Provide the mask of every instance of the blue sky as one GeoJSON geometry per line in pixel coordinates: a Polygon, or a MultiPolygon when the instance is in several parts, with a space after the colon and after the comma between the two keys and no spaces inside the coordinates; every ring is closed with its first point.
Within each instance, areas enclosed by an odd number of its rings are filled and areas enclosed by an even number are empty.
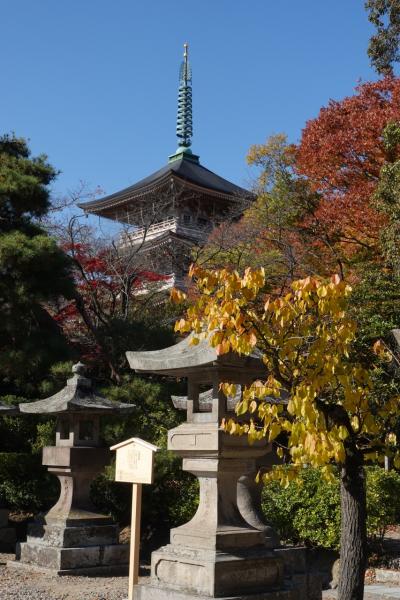
{"type": "Polygon", "coordinates": [[[292,142],[298,140],[305,122],[332,98],[339,99],[350,94],[359,80],[377,79],[370,67],[366,51],[371,30],[362,0],[203,0],[195,2],[172,0],[67,0],[0,0],[1,15],[0,58],[2,89],[0,96],[0,133],[11,132],[30,138],[33,153],[46,152],[53,165],[62,171],[54,187],[54,193],[62,195],[84,180],[93,188],[99,185],[107,193],[112,193],[146,176],[164,165],[177,146],[175,132],[178,75],[183,43],[189,41],[193,78],[194,127],[193,151],[199,154],[202,164],[240,185],[246,185],[250,175],[245,160],[249,145],[263,141],[272,133],[286,132],[292,142]]]}

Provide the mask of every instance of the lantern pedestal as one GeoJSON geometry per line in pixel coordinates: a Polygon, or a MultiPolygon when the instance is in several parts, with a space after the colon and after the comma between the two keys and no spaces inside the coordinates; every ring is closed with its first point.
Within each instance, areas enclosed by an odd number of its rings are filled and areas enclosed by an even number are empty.
{"type": "Polygon", "coordinates": [[[27,542],[20,544],[19,565],[31,565],[53,571],[58,575],[69,574],[84,575],[126,572],[129,558],[129,545],[118,544],[119,528],[109,517],[97,513],[90,499],[90,485],[93,479],[109,461],[109,451],[103,448],[89,447],[60,447],[56,446],[43,448],[43,462],[60,480],[61,490],[59,499],[49,512],[28,527],[27,542]]]}

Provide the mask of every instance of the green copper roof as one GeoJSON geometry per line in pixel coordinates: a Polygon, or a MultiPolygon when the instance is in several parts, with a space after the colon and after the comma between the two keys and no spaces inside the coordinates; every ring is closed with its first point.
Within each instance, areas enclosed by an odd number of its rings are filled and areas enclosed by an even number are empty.
{"type": "Polygon", "coordinates": [[[176,133],[178,138],[179,146],[175,154],[169,157],[170,162],[178,159],[184,156],[194,162],[198,162],[198,157],[192,154],[190,149],[193,132],[192,109],[192,73],[188,58],[188,44],[184,43],[184,59],[181,64],[179,78],[178,105],[176,133]]]}

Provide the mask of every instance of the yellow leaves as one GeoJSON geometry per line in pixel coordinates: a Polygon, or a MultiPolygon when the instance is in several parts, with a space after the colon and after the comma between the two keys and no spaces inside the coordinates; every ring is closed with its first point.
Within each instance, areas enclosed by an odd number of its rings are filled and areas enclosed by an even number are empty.
{"type": "Polygon", "coordinates": [[[397,437],[395,433],[391,432],[386,435],[385,442],[388,445],[396,445],[397,443],[397,437]]]}
{"type": "Polygon", "coordinates": [[[227,353],[230,351],[231,347],[229,340],[224,340],[216,346],[216,351],[218,355],[222,355],[227,353]]]}
{"type": "Polygon", "coordinates": [[[223,392],[226,397],[235,397],[237,391],[237,387],[235,384],[229,383],[221,383],[220,386],[221,391],[223,392]]]}
{"type": "Polygon", "coordinates": [[[392,358],[393,358],[391,353],[385,344],[382,340],[378,340],[374,343],[373,348],[373,352],[378,356],[384,361],[387,362],[391,362],[392,358]]]}
{"type": "Polygon", "coordinates": [[[273,423],[270,428],[269,430],[268,437],[268,441],[270,442],[274,440],[281,432],[281,428],[279,424],[277,423],[273,423]]]}
{"type": "Polygon", "coordinates": [[[191,322],[182,318],[180,320],[175,323],[174,331],[178,332],[178,331],[182,333],[191,331],[191,322]]]}
{"type": "Polygon", "coordinates": [[[284,456],[284,449],[280,446],[276,449],[276,453],[278,457],[282,459],[284,456]]]}
{"type": "MultiPolygon", "coordinates": [[[[237,421],[231,419],[223,423],[223,430],[233,435],[247,435],[250,443],[263,438],[272,441],[284,433],[294,468],[293,474],[303,463],[325,468],[328,477],[331,463],[343,463],[346,443],[350,434],[356,443],[382,443],[386,435],[386,443],[393,453],[398,442],[389,436],[395,417],[399,412],[399,399],[392,399],[379,406],[370,393],[372,386],[370,373],[360,365],[351,362],[356,325],[347,312],[347,300],[352,289],[335,274],[329,281],[311,277],[293,282],[291,291],[282,297],[264,296],[265,274],[263,270],[246,269],[243,274],[225,269],[210,271],[192,265],[190,273],[198,292],[195,302],[175,326],[176,331],[194,333],[194,341],[208,336],[219,355],[233,352],[243,355],[253,354],[255,346],[260,352],[262,363],[265,367],[265,376],[242,390],[242,396],[236,406],[237,421]],[[351,424],[353,431],[344,427],[343,411],[351,424]],[[285,406],[278,402],[280,398],[285,398],[285,406]]],[[[379,356],[386,350],[380,342],[373,347],[379,356]]],[[[225,387],[224,394],[234,396],[233,388],[225,387]]]]}
{"type": "Polygon", "coordinates": [[[170,298],[173,303],[182,303],[187,297],[185,293],[181,291],[176,288],[172,288],[170,292],[170,298]]]}

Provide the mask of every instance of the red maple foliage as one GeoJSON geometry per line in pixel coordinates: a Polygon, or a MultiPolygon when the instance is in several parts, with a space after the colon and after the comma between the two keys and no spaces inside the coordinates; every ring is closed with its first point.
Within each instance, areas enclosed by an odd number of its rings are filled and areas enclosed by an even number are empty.
{"type": "Polygon", "coordinates": [[[71,343],[77,348],[82,359],[90,363],[95,361],[108,365],[114,378],[118,376],[118,367],[116,358],[110,344],[113,337],[113,329],[116,322],[128,322],[133,319],[142,317],[149,294],[140,292],[147,291],[149,285],[164,281],[167,276],[144,269],[136,258],[127,252],[121,252],[116,245],[100,245],[83,229],[76,234],[71,230],[69,240],[65,240],[62,246],[63,250],[70,255],[75,266],[74,275],[77,293],[75,299],[56,308],[53,312],[54,317],[71,343]]]}
{"type": "Polygon", "coordinates": [[[347,258],[362,249],[376,251],[379,246],[379,234],[385,221],[382,213],[377,212],[372,201],[372,197],[377,185],[382,165],[397,158],[389,154],[383,143],[382,132],[388,123],[400,121],[400,78],[388,77],[380,81],[358,85],[355,95],[340,101],[330,101],[327,107],[322,108],[317,118],[307,122],[297,151],[296,166],[299,174],[306,176],[314,190],[321,194],[321,199],[316,209],[304,220],[303,225],[334,246],[347,258]]]}

